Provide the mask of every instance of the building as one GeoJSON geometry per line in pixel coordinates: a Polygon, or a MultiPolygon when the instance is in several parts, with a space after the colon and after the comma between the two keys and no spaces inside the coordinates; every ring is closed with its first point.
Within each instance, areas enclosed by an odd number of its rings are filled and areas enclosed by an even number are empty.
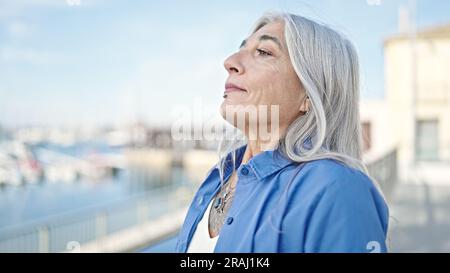
{"type": "Polygon", "coordinates": [[[387,38],[384,43],[385,69],[385,100],[362,102],[361,114],[365,147],[369,147],[366,153],[373,157],[391,149],[397,149],[398,170],[399,180],[405,182],[450,184],[450,24],[419,31],[416,35],[400,34],[387,38]]]}

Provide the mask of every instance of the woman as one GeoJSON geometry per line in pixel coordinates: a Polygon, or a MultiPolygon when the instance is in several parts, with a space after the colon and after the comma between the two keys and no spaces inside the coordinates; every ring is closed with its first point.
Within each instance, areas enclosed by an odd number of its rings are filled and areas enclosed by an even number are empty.
{"type": "Polygon", "coordinates": [[[299,16],[284,14],[266,14],[259,20],[251,34],[242,44],[238,52],[226,59],[224,66],[228,73],[221,113],[226,120],[245,135],[244,143],[235,141],[208,175],[198,190],[190,206],[178,237],[177,252],[386,252],[386,238],[389,214],[384,198],[361,161],[361,141],[358,104],[359,96],[359,70],[356,52],[351,42],[330,28],[299,16]],[[256,115],[246,115],[242,123],[238,122],[236,116],[245,112],[248,106],[270,106],[269,114],[272,118],[265,122],[260,111],[256,115]],[[259,130],[270,126],[270,134],[263,137],[259,130]]]}

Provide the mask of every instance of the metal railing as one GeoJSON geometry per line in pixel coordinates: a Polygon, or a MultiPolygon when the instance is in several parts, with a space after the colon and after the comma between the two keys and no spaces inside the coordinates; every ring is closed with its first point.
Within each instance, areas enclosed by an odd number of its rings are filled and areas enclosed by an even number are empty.
{"type": "Polygon", "coordinates": [[[366,165],[370,175],[378,182],[385,196],[389,199],[396,184],[398,179],[397,153],[397,149],[395,148],[374,161],[367,163],[366,165]]]}
{"type": "Polygon", "coordinates": [[[70,250],[78,244],[82,244],[103,238],[106,236],[131,227],[150,221],[179,208],[185,207],[190,200],[192,189],[182,186],[167,186],[148,192],[101,205],[89,207],[67,213],[57,215],[20,225],[8,227],[0,230],[0,252],[60,252],[70,250]]]}

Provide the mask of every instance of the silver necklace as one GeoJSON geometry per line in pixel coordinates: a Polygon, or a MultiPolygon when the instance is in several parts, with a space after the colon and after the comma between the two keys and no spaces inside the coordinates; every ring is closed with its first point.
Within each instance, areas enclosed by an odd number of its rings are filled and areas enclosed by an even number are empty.
{"type": "Polygon", "coordinates": [[[217,213],[223,213],[224,211],[225,205],[232,199],[235,187],[233,188],[231,188],[231,180],[228,184],[226,191],[223,193],[219,193],[214,202],[214,204],[213,206],[217,213]]]}
{"type": "Polygon", "coordinates": [[[213,237],[219,234],[221,228],[224,222],[227,212],[231,205],[234,195],[236,185],[231,189],[231,180],[228,180],[226,189],[220,191],[216,196],[213,202],[213,205],[209,213],[209,225],[210,235],[213,237]]]}

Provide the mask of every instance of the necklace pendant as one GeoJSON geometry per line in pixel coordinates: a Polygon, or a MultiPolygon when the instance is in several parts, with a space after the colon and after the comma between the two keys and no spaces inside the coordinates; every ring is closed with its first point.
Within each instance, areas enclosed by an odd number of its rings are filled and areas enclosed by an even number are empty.
{"type": "Polygon", "coordinates": [[[219,209],[219,208],[222,204],[222,197],[218,197],[215,202],[214,207],[215,209],[219,209]]]}
{"type": "Polygon", "coordinates": [[[229,193],[227,192],[223,195],[223,198],[225,201],[229,193]]]}
{"type": "Polygon", "coordinates": [[[220,203],[217,204],[217,207],[215,207],[217,213],[223,213],[225,205],[225,201],[221,196],[220,198],[220,203]]]}

